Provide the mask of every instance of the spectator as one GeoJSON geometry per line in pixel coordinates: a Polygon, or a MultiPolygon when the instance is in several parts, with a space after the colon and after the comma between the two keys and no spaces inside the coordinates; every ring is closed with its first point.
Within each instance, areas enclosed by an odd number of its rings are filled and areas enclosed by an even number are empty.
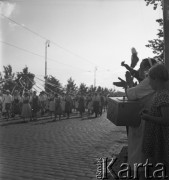
{"type": "Polygon", "coordinates": [[[145,128],[143,138],[143,151],[145,158],[150,160],[153,165],[155,165],[160,162],[164,164],[167,170],[167,175],[169,175],[169,153],[168,155],[169,149],[169,96],[169,90],[167,90],[167,82],[169,79],[169,75],[167,69],[164,65],[160,64],[157,64],[150,69],[149,74],[149,83],[152,88],[155,92],[153,96],[150,108],[146,111],[144,110],[141,114],[142,119],[145,120],[145,128]]]}
{"type": "MultiPolygon", "coordinates": [[[[140,79],[143,79],[140,83],[134,87],[127,89],[126,90],[126,94],[129,100],[141,100],[142,106],[144,108],[148,108],[150,104],[151,101],[149,100],[151,99],[154,92],[154,91],[149,84],[149,78],[146,77],[148,70],[157,62],[153,59],[149,60],[150,59],[143,59],[140,65],[139,72],[140,79]],[[151,60],[151,64],[150,62],[151,60]]],[[[137,127],[131,127],[133,126],[127,127],[128,135],[128,161],[134,172],[133,166],[134,168],[134,163],[145,163],[144,154],[143,156],[142,150],[142,146],[143,134],[144,130],[145,122],[141,120],[141,122],[139,126],[137,127]]],[[[143,171],[140,171],[140,178],[143,179],[145,175],[143,171]]]]}

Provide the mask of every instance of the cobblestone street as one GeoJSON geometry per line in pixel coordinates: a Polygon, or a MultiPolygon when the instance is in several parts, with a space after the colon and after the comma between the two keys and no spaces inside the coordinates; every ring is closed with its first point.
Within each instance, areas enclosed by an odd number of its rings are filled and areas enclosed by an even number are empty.
{"type": "Polygon", "coordinates": [[[10,124],[4,126],[0,126],[0,179],[3,180],[73,180],[92,180],[96,179],[96,157],[110,157],[114,154],[118,154],[123,146],[127,144],[126,137],[126,132],[124,127],[117,127],[107,120],[104,113],[104,115],[96,119],[87,119],[73,118],[54,122],[50,120],[46,120],[26,123],[10,124]]]}

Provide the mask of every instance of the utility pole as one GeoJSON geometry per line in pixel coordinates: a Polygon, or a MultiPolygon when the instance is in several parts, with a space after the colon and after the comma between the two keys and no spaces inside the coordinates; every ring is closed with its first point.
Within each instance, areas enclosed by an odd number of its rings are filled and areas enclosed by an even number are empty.
{"type": "Polygon", "coordinates": [[[94,72],[94,87],[96,87],[96,75],[97,67],[95,67],[94,72]]]}
{"type": "Polygon", "coordinates": [[[45,45],[45,86],[46,88],[47,75],[47,48],[50,47],[49,43],[50,45],[50,41],[48,40],[46,40],[45,45]]]}
{"type": "Polygon", "coordinates": [[[47,47],[51,46],[49,45],[50,41],[48,40],[46,40],[45,45],[45,78],[47,78],[47,47]]]}
{"type": "Polygon", "coordinates": [[[167,68],[169,71],[169,0],[163,0],[163,15],[164,31],[164,61],[167,68]]]}

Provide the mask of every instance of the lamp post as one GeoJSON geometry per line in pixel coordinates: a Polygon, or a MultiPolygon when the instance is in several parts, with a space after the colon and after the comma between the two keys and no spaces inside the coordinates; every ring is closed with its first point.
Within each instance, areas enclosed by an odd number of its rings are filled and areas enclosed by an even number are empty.
{"type": "Polygon", "coordinates": [[[47,75],[47,48],[50,47],[50,41],[48,40],[46,40],[45,45],[45,86],[46,88],[47,75]]]}

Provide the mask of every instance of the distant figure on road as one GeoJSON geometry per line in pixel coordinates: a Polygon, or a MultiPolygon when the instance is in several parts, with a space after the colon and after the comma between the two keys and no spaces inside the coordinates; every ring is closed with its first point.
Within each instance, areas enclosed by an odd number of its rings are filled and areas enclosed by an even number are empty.
{"type": "Polygon", "coordinates": [[[61,98],[57,95],[59,94],[55,94],[55,100],[54,98],[55,106],[55,121],[57,117],[57,114],[59,116],[59,120],[61,120],[62,111],[61,98]]]}
{"type": "Polygon", "coordinates": [[[80,117],[83,118],[83,114],[85,111],[85,100],[83,95],[82,92],[80,98],[79,96],[78,106],[78,110],[80,113],[80,117]]]}
{"type": "Polygon", "coordinates": [[[12,114],[14,118],[16,114],[17,115],[20,115],[21,113],[21,107],[20,106],[21,98],[18,91],[16,89],[15,91],[12,98],[12,114]]]}
{"type": "Polygon", "coordinates": [[[54,96],[53,94],[50,94],[49,99],[49,111],[51,118],[52,118],[55,111],[55,107],[54,96]]]}
{"type": "Polygon", "coordinates": [[[88,118],[90,118],[91,114],[92,116],[93,106],[92,97],[90,93],[87,97],[86,101],[86,105],[88,110],[88,118]]]}
{"type": "Polygon", "coordinates": [[[32,97],[32,116],[35,120],[37,117],[37,113],[39,110],[39,100],[37,94],[36,96],[36,91],[34,91],[32,97]]]}
{"type": "Polygon", "coordinates": [[[11,106],[12,100],[12,95],[11,97],[10,92],[11,91],[7,90],[6,91],[2,98],[3,111],[5,115],[5,116],[8,120],[10,117],[11,106]]]}
{"type": "Polygon", "coordinates": [[[67,114],[67,118],[71,117],[70,116],[71,110],[71,105],[72,101],[71,96],[67,93],[66,92],[65,103],[65,113],[67,114]]]}
{"type": "Polygon", "coordinates": [[[32,110],[30,104],[30,98],[28,92],[25,92],[22,100],[23,101],[22,110],[21,116],[22,116],[24,121],[28,122],[27,120],[28,118],[31,122],[32,114],[32,110]]]}
{"type": "Polygon", "coordinates": [[[95,114],[95,119],[97,117],[100,111],[101,100],[99,94],[97,93],[95,93],[93,98],[92,99],[93,107],[93,111],[95,114]]]}

